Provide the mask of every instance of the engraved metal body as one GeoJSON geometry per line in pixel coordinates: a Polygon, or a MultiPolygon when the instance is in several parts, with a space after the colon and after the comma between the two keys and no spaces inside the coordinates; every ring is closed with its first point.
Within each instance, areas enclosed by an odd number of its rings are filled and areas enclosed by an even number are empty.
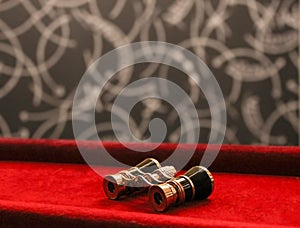
{"type": "Polygon", "coordinates": [[[201,200],[205,199],[210,196],[213,191],[214,185],[214,180],[212,175],[205,167],[199,166],[194,166],[186,172],[186,173],[161,184],[151,186],[148,194],[149,200],[153,207],[157,211],[165,211],[168,207],[181,204],[188,201],[197,200],[201,200]]]}
{"type": "Polygon", "coordinates": [[[113,175],[107,175],[103,181],[103,188],[105,193],[109,199],[117,199],[124,195],[128,195],[134,192],[140,191],[144,191],[146,187],[149,187],[150,185],[162,183],[170,179],[175,175],[176,171],[173,166],[169,166],[161,167],[160,163],[156,160],[152,158],[147,158],[136,166],[113,175]]]}

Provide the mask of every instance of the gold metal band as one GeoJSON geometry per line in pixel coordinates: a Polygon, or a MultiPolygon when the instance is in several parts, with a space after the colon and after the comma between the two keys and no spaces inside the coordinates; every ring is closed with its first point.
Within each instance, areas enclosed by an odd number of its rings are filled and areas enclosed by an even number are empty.
{"type": "Polygon", "coordinates": [[[188,181],[191,186],[192,190],[192,194],[191,201],[194,200],[196,192],[194,184],[189,177],[188,177],[184,175],[179,176],[182,177],[188,181]]]}

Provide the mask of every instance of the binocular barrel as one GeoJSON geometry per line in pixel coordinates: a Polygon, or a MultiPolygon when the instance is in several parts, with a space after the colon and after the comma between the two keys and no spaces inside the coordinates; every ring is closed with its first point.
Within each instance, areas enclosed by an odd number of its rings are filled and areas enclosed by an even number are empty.
{"type": "Polygon", "coordinates": [[[154,184],[159,184],[164,182],[170,179],[175,175],[176,171],[173,166],[169,166],[161,167],[160,163],[156,160],[152,158],[147,158],[136,166],[131,168],[127,170],[120,171],[119,173],[111,175],[107,175],[103,181],[103,187],[104,191],[108,198],[114,200],[119,198],[124,195],[128,195],[134,192],[140,191],[144,191],[148,187],[154,184]]]}
{"type": "Polygon", "coordinates": [[[153,208],[157,211],[165,211],[168,207],[181,204],[188,201],[197,200],[201,200],[205,199],[210,196],[213,191],[214,185],[214,180],[212,175],[205,167],[199,166],[194,166],[186,172],[186,173],[161,184],[151,186],[148,194],[149,200],[153,208]]]}

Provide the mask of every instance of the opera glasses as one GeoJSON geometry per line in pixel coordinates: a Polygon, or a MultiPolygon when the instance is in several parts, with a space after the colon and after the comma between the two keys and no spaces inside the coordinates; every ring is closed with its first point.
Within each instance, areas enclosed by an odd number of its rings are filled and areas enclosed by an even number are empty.
{"type": "Polygon", "coordinates": [[[103,187],[104,191],[108,198],[113,200],[118,199],[122,196],[131,194],[135,192],[145,191],[149,186],[156,184],[160,184],[174,177],[176,171],[173,166],[169,166],[161,167],[160,163],[156,160],[152,158],[147,158],[136,166],[131,168],[127,170],[124,170],[116,174],[106,176],[103,182],[103,187]]]}
{"type": "Polygon", "coordinates": [[[186,172],[186,173],[161,184],[151,186],[148,193],[149,200],[153,208],[157,211],[165,211],[168,207],[181,204],[188,201],[205,199],[210,196],[213,190],[214,186],[214,180],[212,174],[205,168],[201,166],[194,166],[186,172]]]}

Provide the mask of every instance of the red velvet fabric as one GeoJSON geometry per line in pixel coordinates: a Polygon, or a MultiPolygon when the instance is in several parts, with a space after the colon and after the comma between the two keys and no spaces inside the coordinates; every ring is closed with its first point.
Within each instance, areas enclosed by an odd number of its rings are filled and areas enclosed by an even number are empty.
{"type": "MultiPolygon", "coordinates": [[[[219,153],[216,159],[209,169],[213,171],[261,174],[300,176],[300,147],[294,146],[274,146],[230,145],[222,145],[219,153]]],[[[77,143],[73,140],[23,139],[5,138],[0,138],[0,160],[29,161],[44,162],[67,163],[85,163],[77,148],[77,143]]],[[[148,157],[152,157],[162,161],[172,154],[172,153],[177,146],[183,153],[194,148],[192,145],[160,144],[155,150],[145,153],[133,152],[120,143],[114,142],[103,142],[103,146],[109,151],[111,155],[118,158],[118,160],[130,165],[134,165],[148,157]]],[[[195,165],[199,164],[206,146],[203,144],[198,144],[194,155],[185,168],[187,169],[195,165]]],[[[101,152],[102,148],[98,142],[87,141],[83,141],[78,143],[86,151],[92,153],[101,152]]],[[[152,147],[150,144],[129,143],[137,150],[152,147]]],[[[212,146],[211,151],[214,151],[212,146]]],[[[104,163],[101,165],[108,165],[104,163]]]]}
{"type": "MultiPolygon", "coordinates": [[[[299,160],[300,158],[299,147],[267,147],[223,146],[218,158],[213,165],[214,169],[222,172],[213,172],[215,179],[215,190],[209,199],[201,202],[192,202],[171,209],[164,213],[155,213],[147,201],[146,194],[115,201],[108,200],[102,190],[102,178],[93,172],[83,161],[78,152],[74,141],[46,140],[30,140],[0,139],[0,146],[0,217],[0,227],[15,226],[29,226],[42,227],[65,226],[87,227],[106,226],[125,226],[138,227],[142,226],[187,227],[258,227],[300,227],[299,213],[300,203],[299,160]],[[262,168],[258,166],[264,161],[268,164],[262,168]],[[242,164],[246,164],[248,160],[249,164],[245,168],[242,164]],[[264,175],[253,175],[250,171],[255,174],[260,173],[264,175]],[[238,173],[225,172],[234,170],[238,173]],[[227,167],[227,165],[235,165],[235,167],[227,167]],[[291,176],[277,176],[285,174],[291,176]]],[[[112,153],[118,153],[125,157],[132,152],[124,149],[119,143],[106,143],[105,147],[112,153]]],[[[163,157],[174,149],[174,145],[162,144],[157,152],[150,152],[159,157],[163,157]]],[[[200,159],[205,145],[198,145],[195,158],[200,159]]],[[[102,166],[102,169],[112,173],[119,171],[117,167],[102,166]]],[[[98,146],[94,143],[84,142],[87,147],[93,150],[98,146]]],[[[181,145],[183,151],[189,149],[189,145],[181,145]]],[[[148,145],[135,145],[139,147],[148,145]]],[[[194,160],[189,165],[193,165],[194,160]]]]}

